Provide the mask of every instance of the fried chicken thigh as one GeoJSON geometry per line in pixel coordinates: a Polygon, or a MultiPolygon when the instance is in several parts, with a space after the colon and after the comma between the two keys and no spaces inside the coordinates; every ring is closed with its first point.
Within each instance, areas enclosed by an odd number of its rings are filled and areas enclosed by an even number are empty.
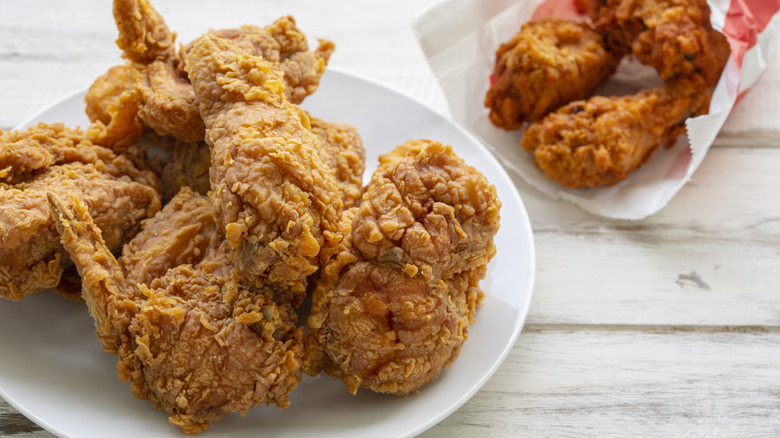
{"type": "Polygon", "coordinates": [[[630,172],[641,166],[664,143],[672,142],[685,128],[685,119],[707,112],[709,106],[710,92],[703,79],[698,76],[671,80],[666,86],[642,91],[634,95],[615,97],[594,96],[590,100],[573,102],[552,113],[540,122],[530,125],[525,131],[521,140],[522,147],[533,154],[536,163],[546,177],[568,188],[594,187],[614,184],[626,178],[630,172]]]}
{"type": "Polygon", "coordinates": [[[546,19],[524,24],[519,32],[498,48],[491,86],[486,95],[484,105],[490,109],[489,119],[497,127],[508,130],[521,128],[524,122],[535,122],[540,120],[548,113],[569,102],[589,97],[606,78],[614,72],[623,53],[607,51],[601,35],[590,28],[587,24],[570,22],[558,19],[546,19]]]}
{"type": "Polygon", "coordinates": [[[64,252],[46,201],[46,192],[59,194],[78,193],[103,233],[107,248],[117,250],[136,233],[142,220],[155,214],[160,209],[159,182],[151,172],[140,170],[126,157],[90,143],[82,130],[65,128],[62,124],[40,124],[23,131],[0,132],[0,297],[17,300],[47,288],[56,288],[74,298],[78,298],[79,285],[61,284],[62,274],[72,263],[64,252]]]}
{"type": "Polygon", "coordinates": [[[360,206],[344,211],[339,226],[343,237],[337,254],[322,268],[321,277],[314,291],[307,344],[311,362],[305,366],[307,372],[315,374],[322,370],[343,380],[353,395],[360,386],[379,392],[406,396],[434,379],[455,359],[468,335],[469,325],[484,294],[478,283],[485,276],[487,263],[495,253],[493,238],[498,230],[500,202],[493,187],[483,175],[454,155],[450,147],[434,141],[418,140],[408,142],[380,158],[380,164],[364,194],[360,206]]]}
{"type": "Polygon", "coordinates": [[[342,204],[336,180],[332,171],[321,157],[321,141],[311,130],[310,118],[304,111],[287,100],[284,82],[272,64],[261,57],[253,56],[230,40],[207,34],[196,41],[187,58],[187,69],[200,105],[200,111],[207,128],[206,140],[212,149],[211,195],[219,221],[234,252],[233,259],[248,279],[258,284],[278,284],[303,292],[307,276],[315,272],[320,264],[335,251],[337,240],[336,228],[342,204]]]}
{"type": "Polygon", "coordinates": [[[578,0],[581,8],[587,11],[593,20],[597,30],[605,35],[609,46],[613,50],[627,51],[632,54],[641,62],[656,68],[662,79],[666,80],[676,76],[698,74],[704,78],[708,86],[713,87],[717,84],[730,52],[730,48],[725,36],[713,29],[710,18],[710,10],[706,0],[578,0]]]}
{"type": "Polygon", "coordinates": [[[229,259],[229,246],[219,231],[210,200],[185,188],[156,216],[144,223],[144,230],[125,247],[121,258],[117,261],[108,249],[86,206],[74,195],[64,197],[51,194],[48,198],[62,236],[62,243],[73,259],[83,280],[83,294],[95,322],[96,332],[105,350],[118,355],[117,372],[122,380],[130,383],[135,397],[149,401],[169,416],[169,422],[187,433],[199,432],[231,412],[245,413],[260,403],[274,403],[281,409],[289,404],[288,395],[301,379],[302,328],[295,328],[296,316],[285,291],[269,288],[251,288],[240,284],[239,274],[229,259]]]}

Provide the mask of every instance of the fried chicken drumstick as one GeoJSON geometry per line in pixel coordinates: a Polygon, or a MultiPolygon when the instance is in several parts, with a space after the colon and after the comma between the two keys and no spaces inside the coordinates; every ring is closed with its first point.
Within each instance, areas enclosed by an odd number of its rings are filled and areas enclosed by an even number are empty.
{"type": "Polygon", "coordinates": [[[310,118],[304,111],[287,100],[284,82],[273,65],[261,57],[253,56],[232,41],[207,34],[198,39],[188,54],[187,69],[200,105],[200,111],[207,129],[206,140],[211,148],[212,163],[211,176],[212,198],[217,216],[234,251],[233,259],[246,277],[257,284],[277,283],[304,293],[306,279],[336,248],[338,215],[342,207],[338,185],[332,171],[321,157],[321,140],[311,130],[310,118]]]}
{"type": "Polygon", "coordinates": [[[632,54],[641,62],[655,68],[662,79],[666,80],[676,76],[698,74],[704,78],[708,86],[713,87],[717,84],[730,52],[730,48],[725,36],[713,29],[710,18],[710,10],[706,0],[578,0],[579,6],[591,16],[597,30],[605,35],[610,50],[627,51],[632,54]]]}
{"type": "Polygon", "coordinates": [[[615,97],[595,96],[588,100],[572,102],[526,129],[521,140],[522,147],[533,154],[536,163],[546,177],[568,188],[595,187],[614,184],[626,178],[628,174],[642,165],[664,143],[673,142],[685,127],[685,119],[705,113],[709,106],[710,92],[701,76],[692,76],[671,80],[663,87],[641,91],[634,95],[615,97]]]}
{"type": "Polygon", "coordinates": [[[413,392],[434,379],[455,359],[468,335],[469,323],[484,295],[478,282],[486,273],[486,265],[495,253],[493,238],[498,229],[500,204],[494,187],[476,170],[454,155],[450,147],[434,141],[418,140],[408,142],[380,158],[380,165],[366,189],[361,205],[345,211],[340,222],[343,238],[338,252],[321,270],[321,279],[314,290],[307,345],[312,361],[305,366],[307,373],[315,374],[322,370],[343,380],[350,392],[355,393],[360,386],[379,392],[403,395],[413,392]]]}
{"type": "Polygon", "coordinates": [[[117,372],[122,380],[130,383],[134,397],[148,401],[169,415],[169,422],[187,433],[198,433],[231,412],[245,413],[260,403],[274,403],[281,409],[289,404],[288,394],[301,381],[302,329],[294,327],[297,318],[285,291],[246,287],[239,282],[239,274],[229,259],[229,247],[219,231],[210,200],[185,188],[158,214],[146,222],[142,231],[126,246],[120,259],[116,260],[107,247],[86,206],[75,196],[48,195],[48,199],[65,247],[73,259],[83,280],[83,296],[95,321],[96,332],[105,350],[118,355],[117,372]]]}
{"type": "Polygon", "coordinates": [[[63,249],[46,201],[46,192],[58,194],[76,193],[81,197],[103,234],[107,247],[116,251],[136,233],[142,220],[155,214],[160,209],[159,182],[152,172],[139,170],[128,158],[91,143],[82,130],[66,128],[63,124],[40,124],[23,131],[0,132],[0,297],[17,300],[47,288],[56,289],[70,297],[79,298],[79,284],[61,284],[63,272],[73,264],[63,249]]]}
{"type": "Polygon", "coordinates": [[[491,86],[486,95],[484,103],[490,110],[489,118],[496,127],[508,130],[521,128],[524,122],[535,122],[540,120],[548,113],[569,102],[589,97],[603,80],[614,72],[622,54],[606,50],[602,35],[596,32],[586,24],[570,22],[558,19],[545,19],[523,25],[520,32],[498,48],[491,86]]]}

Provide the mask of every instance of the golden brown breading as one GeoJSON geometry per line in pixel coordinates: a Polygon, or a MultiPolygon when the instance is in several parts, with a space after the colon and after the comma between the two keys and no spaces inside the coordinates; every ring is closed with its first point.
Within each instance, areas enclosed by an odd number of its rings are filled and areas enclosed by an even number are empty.
{"type": "Polygon", "coordinates": [[[181,75],[180,59],[177,54],[175,44],[175,34],[169,30],[164,20],[147,0],[114,0],[113,5],[114,18],[119,32],[117,43],[126,59],[132,61],[132,85],[140,102],[137,115],[144,125],[153,129],[160,135],[170,135],[188,143],[203,140],[203,125],[198,112],[194,94],[185,75],[181,75]]]}
{"type": "Polygon", "coordinates": [[[508,130],[521,128],[524,122],[541,120],[546,114],[571,101],[589,97],[603,80],[614,72],[621,56],[606,50],[602,36],[583,23],[568,22],[560,19],[545,19],[523,25],[520,32],[498,48],[491,86],[484,100],[484,105],[490,109],[489,119],[495,126],[508,130]]]}
{"type": "Polygon", "coordinates": [[[322,140],[321,156],[323,161],[332,169],[338,185],[344,209],[354,206],[360,198],[362,193],[362,179],[365,168],[365,150],[360,136],[356,128],[350,125],[335,123],[329,123],[316,118],[311,118],[311,131],[322,140]]]}
{"type": "Polygon", "coordinates": [[[183,187],[188,187],[198,194],[207,195],[210,189],[209,171],[211,164],[211,157],[209,147],[205,141],[193,142],[184,142],[171,137],[166,137],[155,144],[164,145],[163,149],[169,154],[170,160],[165,164],[160,173],[160,178],[162,185],[162,197],[165,202],[173,197],[183,187]]]}
{"type": "Polygon", "coordinates": [[[113,13],[117,27],[119,31],[119,36],[116,42],[123,53],[123,57],[135,63],[148,64],[158,59],[166,60],[175,57],[176,50],[175,43],[175,34],[171,33],[163,19],[148,0],[113,0],[113,13]]]}
{"type": "Polygon", "coordinates": [[[334,42],[320,39],[317,49],[310,51],[306,37],[297,26],[292,16],[283,16],[264,28],[251,25],[244,25],[237,29],[210,30],[210,33],[221,38],[229,39],[248,52],[256,56],[261,56],[267,61],[271,62],[274,67],[279,69],[285,83],[285,95],[292,104],[299,104],[309,95],[316,91],[319,85],[320,78],[324,72],[328,61],[335,48],[334,42]]]}
{"type": "MultiPolygon", "coordinates": [[[[63,249],[46,201],[46,192],[62,195],[77,193],[88,207],[111,250],[117,250],[137,232],[142,219],[152,216],[160,209],[159,182],[151,172],[138,170],[128,158],[90,143],[83,131],[67,128],[60,124],[40,124],[23,131],[0,132],[0,297],[17,300],[46,288],[58,288],[64,270],[72,264],[63,249]]],[[[62,290],[75,299],[72,284],[62,286],[62,290]]]]}
{"type": "MultiPolygon", "coordinates": [[[[321,158],[333,170],[345,208],[352,207],[359,199],[362,192],[362,178],[365,167],[365,151],[359,134],[355,128],[346,124],[330,123],[311,117],[311,131],[321,139],[321,158]]],[[[167,152],[170,157],[159,172],[162,188],[162,198],[165,203],[176,194],[181,187],[189,187],[198,194],[207,195],[210,189],[209,171],[211,163],[211,158],[208,144],[203,141],[191,143],[180,141],[172,137],[163,137],[147,134],[146,138],[153,140],[153,145],[162,150],[167,152]]]]}
{"type": "Polygon", "coordinates": [[[635,56],[640,62],[655,67],[661,77],[666,80],[679,75],[701,74],[708,86],[713,87],[717,84],[730,52],[729,44],[724,36],[712,28],[710,17],[710,10],[706,0],[579,0],[581,7],[587,11],[592,18],[598,31],[605,35],[611,49],[627,51],[635,56]]]}
{"type": "Polygon", "coordinates": [[[674,140],[685,127],[686,118],[708,112],[710,92],[701,76],[671,80],[665,87],[644,90],[634,95],[615,97],[594,96],[590,100],[573,102],[552,113],[539,123],[533,124],[526,129],[521,140],[522,148],[534,154],[535,161],[546,177],[568,188],[594,187],[614,184],[624,179],[634,170],[640,166],[663,144],[674,140]]]}
{"type": "MultiPolygon", "coordinates": [[[[170,31],[163,19],[147,0],[114,0],[114,16],[120,35],[117,43],[123,51],[123,56],[132,61],[132,83],[140,103],[137,112],[138,118],[160,135],[169,135],[186,142],[195,142],[204,140],[205,129],[199,113],[192,87],[183,68],[183,62],[187,49],[177,53],[174,46],[175,34],[170,31]]],[[[273,64],[285,80],[287,97],[294,103],[299,103],[307,96],[316,90],[334,46],[330,41],[321,41],[317,50],[310,51],[304,34],[296,27],[294,19],[288,16],[280,18],[267,27],[243,26],[238,29],[214,30],[209,32],[232,40],[253,54],[262,56],[273,64]]]]}
{"type": "Polygon", "coordinates": [[[315,374],[321,370],[342,379],[353,394],[361,386],[379,392],[403,395],[416,391],[439,375],[457,356],[468,335],[469,323],[484,295],[478,281],[485,276],[487,263],[495,253],[493,238],[499,227],[500,202],[493,187],[483,175],[454,155],[450,147],[437,142],[419,140],[408,142],[380,159],[380,166],[367,187],[361,204],[343,213],[339,228],[344,237],[335,256],[322,268],[320,280],[314,292],[307,344],[311,362],[305,365],[306,372],[315,374]]]}
{"type": "Polygon", "coordinates": [[[198,433],[231,412],[245,413],[261,403],[275,403],[280,409],[289,405],[289,393],[301,380],[302,328],[295,328],[296,316],[285,296],[270,288],[248,288],[240,284],[238,272],[229,259],[230,248],[217,228],[210,200],[185,188],[157,215],[144,223],[144,229],[125,249],[122,259],[118,262],[106,247],[85,205],[75,197],[49,197],[65,247],[71,255],[83,279],[85,300],[95,321],[96,332],[105,350],[118,355],[117,372],[122,380],[130,383],[134,396],[149,401],[169,416],[169,422],[187,433],[198,433]]]}
{"type": "Polygon", "coordinates": [[[277,283],[303,293],[306,277],[316,271],[321,262],[332,254],[337,244],[336,226],[342,205],[335,177],[320,155],[321,141],[310,129],[310,119],[303,110],[287,101],[284,82],[272,64],[243,50],[232,41],[207,34],[197,40],[188,55],[187,69],[200,104],[200,111],[207,128],[206,142],[211,146],[212,163],[211,176],[212,198],[218,218],[234,251],[234,260],[248,279],[258,284],[277,283]]]}
{"type": "Polygon", "coordinates": [[[86,113],[92,123],[86,131],[92,142],[116,151],[124,151],[131,147],[134,143],[143,133],[143,126],[137,116],[140,103],[139,99],[132,86],[132,68],[128,63],[110,68],[107,72],[96,79],[85,94],[86,113]]]}

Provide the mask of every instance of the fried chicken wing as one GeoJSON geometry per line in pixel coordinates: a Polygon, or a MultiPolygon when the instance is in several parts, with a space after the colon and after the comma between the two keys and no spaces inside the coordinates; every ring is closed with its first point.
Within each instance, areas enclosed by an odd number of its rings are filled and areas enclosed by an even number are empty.
{"type": "Polygon", "coordinates": [[[189,53],[186,66],[200,104],[200,111],[207,128],[206,140],[212,150],[211,195],[218,218],[234,251],[234,260],[245,275],[259,284],[277,283],[303,293],[306,278],[334,251],[337,243],[336,226],[342,205],[335,177],[320,155],[321,141],[310,129],[310,120],[305,111],[287,101],[284,82],[271,63],[245,51],[232,41],[207,34],[197,40],[189,53]]]}
{"type": "Polygon", "coordinates": [[[602,36],[584,23],[570,22],[558,19],[544,19],[523,25],[520,32],[498,48],[491,86],[486,95],[484,105],[490,109],[489,119],[496,126],[507,130],[518,129],[526,122],[535,122],[540,120],[548,113],[569,102],[589,97],[601,82],[614,72],[623,53],[607,50],[602,36]]]}
{"type": "Polygon", "coordinates": [[[587,11],[592,18],[598,31],[604,34],[612,50],[623,50],[632,54],[641,62],[656,68],[661,78],[665,80],[680,75],[700,74],[709,86],[713,87],[717,84],[730,52],[730,48],[725,36],[713,29],[710,18],[710,10],[706,0],[579,0],[580,7],[587,11]]]}
{"type": "Polygon", "coordinates": [[[76,196],[62,197],[50,194],[49,199],[64,246],[71,255],[83,280],[83,294],[95,322],[96,332],[105,350],[118,355],[117,371],[121,380],[129,382],[134,396],[148,401],[169,415],[169,422],[187,433],[198,433],[231,412],[244,413],[261,403],[275,403],[280,409],[289,405],[289,393],[301,380],[302,328],[295,328],[296,316],[286,294],[268,287],[252,288],[240,284],[238,272],[229,259],[230,248],[218,229],[210,200],[185,188],[158,214],[144,223],[143,231],[125,247],[122,257],[117,261],[106,246],[87,208],[76,196]]]}
{"type": "Polygon", "coordinates": [[[468,335],[469,325],[484,294],[478,283],[485,276],[487,263],[495,253],[493,238],[499,227],[500,202],[493,187],[483,175],[454,155],[451,148],[434,141],[419,140],[408,142],[380,158],[380,164],[364,194],[360,205],[344,212],[339,225],[343,237],[337,254],[322,268],[321,277],[314,291],[307,343],[311,361],[305,365],[306,372],[314,374],[321,370],[342,379],[353,394],[361,386],[378,392],[405,395],[415,391],[434,379],[455,359],[468,335]]]}
{"type": "Polygon", "coordinates": [[[90,143],[82,130],[69,129],[60,124],[40,124],[23,131],[0,132],[0,297],[17,300],[47,288],[56,288],[65,293],[71,292],[69,285],[61,285],[63,273],[72,263],[64,252],[46,201],[46,192],[62,195],[75,192],[81,197],[101,230],[109,250],[117,250],[136,233],[142,220],[153,215],[160,209],[159,182],[151,172],[138,170],[127,157],[90,143]]]}
{"type": "MultiPolygon", "coordinates": [[[[120,35],[117,43],[123,51],[123,56],[133,62],[132,83],[140,102],[137,114],[141,121],[160,135],[169,135],[186,142],[203,141],[205,128],[201,119],[190,82],[183,67],[183,60],[188,49],[177,53],[174,46],[175,34],[170,31],[162,17],[147,0],[114,0],[114,15],[120,35]]],[[[230,39],[251,52],[273,63],[285,79],[287,98],[298,104],[308,95],[316,90],[334,46],[330,41],[321,41],[318,49],[310,52],[305,36],[296,26],[293,17],[282,17],[265,28],[247,25],[238,29],[212,30],[211,33],[230,39]]]]}
{"type": "Polygon", "coordinates": [[[634,95],[615,97],[594,96],[590,100],[573,102],[552,113],[539,123],[533,124],[526,129],[521,140],[522,147],[533,154],[536,163],[546,177],[568,188],[594,187],[614,184],[624,179],[634,170],[641,166],[662,144],[673,141],[685,128],[685,120],[690,117],[708,112],[710,92],[701,76],[671,80],[666,86],[642,91],[634,95]]]}

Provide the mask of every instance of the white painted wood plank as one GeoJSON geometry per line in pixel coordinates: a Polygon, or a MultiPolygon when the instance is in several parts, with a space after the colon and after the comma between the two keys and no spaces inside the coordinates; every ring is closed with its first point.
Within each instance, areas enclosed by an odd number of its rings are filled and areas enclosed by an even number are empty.
{"type": "Polygon", "coordinates": [[[665,209],[656,215],[639,222],[607,220],[590,215],[571,205],[549,199],[516,179],[530,216],[534,230],[537,258],[536,284],[529,323],[702,325],[780,325],[780,285],[777,280],[780,269],[780,197],[777,186],[780,175],[780,151],[772,149],[740,149],[720,148],[710,152],[692,180],[665,209]]]}
{"type": "Polygon", "coordinates": [[[780,369],[777,365],[780,334],[685,332],[657,333],[596,331],[592,332],[524,332],[504,365],[482,390],[457,412],[421,436],[425,438],[445,438],[465,436],[507,437],[512,436],[535,437],[767,437],[780,435],[777,413],[780,408],[780,369]]]}

